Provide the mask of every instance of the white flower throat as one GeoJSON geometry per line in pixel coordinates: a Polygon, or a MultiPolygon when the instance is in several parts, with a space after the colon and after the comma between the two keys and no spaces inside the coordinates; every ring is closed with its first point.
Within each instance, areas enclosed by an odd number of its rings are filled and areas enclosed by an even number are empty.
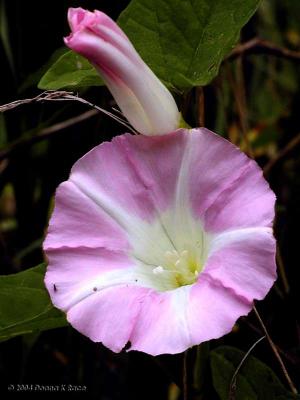
{"type": "Polygon", "coordinates": [[[181,213],[171,210],[163,214],[155,221],[151,223],[134,224],[135,229],[132,233],[131,240],[132,250],[131,257],[136,266],[133,270],[132,279],[135,285],[147,287],[159,292],[176,290],[181,287],[192,285],[197,281],[205,266],[209,251],[211,239],[210,235],[206,233],[202,226],[200,221],[195,219],[184,209],[181,213]],[[178,213],[182,218],[174,218],[178,213]]]}

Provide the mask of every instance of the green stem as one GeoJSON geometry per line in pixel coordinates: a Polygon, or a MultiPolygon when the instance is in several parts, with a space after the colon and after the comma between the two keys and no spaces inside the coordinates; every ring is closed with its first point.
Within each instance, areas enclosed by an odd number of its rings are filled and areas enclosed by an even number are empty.
{"type": "Polygon", "coordinates": [[[185,400],[189,400],[189,394],[188,375],[188,351],[187,349],[184,353],[183,358],[183,399],[185,400]]]}

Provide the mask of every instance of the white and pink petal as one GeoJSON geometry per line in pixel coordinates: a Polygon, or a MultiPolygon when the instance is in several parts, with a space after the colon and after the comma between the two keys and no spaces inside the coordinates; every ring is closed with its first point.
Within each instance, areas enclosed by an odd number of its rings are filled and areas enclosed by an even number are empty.
{"type": "Polygon", "coordinates": [[[216,339],[230,332],[237,319],[242,315],[248,314],[253,304],[246,299],[237,295],[233,290],[211,280],[200,276],[196,284],[189,286],[184,286],[172,291],[158,293],[153,292],[144,298],[140,312],[130,338],[131,350],[139,350],[153,355],[181,353],[188,348],[208,340],[216,339]]]}
{"type": "Polygon", "coordinates": [[[272,230],[271,228],[265,228],[249,228],[225,232],[214,237],[210,244],[210,248],[204,270],[201,276],[208,276],[213,280],[233,290],[240,296],[242,296],[250,302],[254,299],[262,300],[268,292],[276,279],[276,264],[275,259],[276,245],[272,230]]]}
{"type": "Polygon", "coordinates": [[[136,274],[134,273],[135,261],[130,258],[127,253],[99,248],[80,247],[72,248],[62,246],[61,248],[47,250],[48,266],[45,278],[45,283],[54,305],[62,310],[66,311],[71,307],[104,288],[124,284],[135,284],[136,274]]]}
{"type": "Polygon", "coordinates": [[[54,210],[49,224],[46,238],[43,245],[44,250],[66,247],[76,248],[81,246],[95,248],[103,247],[113,250],[128,250],[130,247],[127,236],[127,232],[117,223],[115,219],[93,201],[77,186],[71,180],[61,183],[56,192],[54,210]]]}
{"type": "Polygon", "coordinates": [[[149,293],[149,289],[137,287],[118,286],[120,287],[110,287],[96,293],[92,296],[90,296],[72,307],[67,314],[67,318],[71,325],[80,332],[95,342],[101,342],[110,349],[116,352],[120,352],[125,346],[130,339],[136,323],[138,319],[142,303],[149,293]]]}
{"type": "Polygon", "coordinates": [[[125,135],[96,147],[74,165],[69,180],[61,185],[56,196],[56,205],[44,246],[49,262],[46,284],[54,304],[67,312],[68,319],[74,327],[95,341],[100,341],[115,351],[120,351],[129,340],[133,349],[153,354],[176,353],[200,342],[219,337],[230,331],[237,318],[248,313],[255,299],[263,299],[276,278],[275,265],[275,243],[270,226],[274,215],[274,196],[256,164],[245,156],[234,146],[206,129],[196,129],[191,132],[184,130],[153,138],[125,135]],[[171,250],[186,251],[199,262],[200,273],[195,284],[178,287],[173,282],[174,274],[162,267],[165,255],[171,250]],[[158,267],[163,271],[163,275],[153,274],[158,267]]]}

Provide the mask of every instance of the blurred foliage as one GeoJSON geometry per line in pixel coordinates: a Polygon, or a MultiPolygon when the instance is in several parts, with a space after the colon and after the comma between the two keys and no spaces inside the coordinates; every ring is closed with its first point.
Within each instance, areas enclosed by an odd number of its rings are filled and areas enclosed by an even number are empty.
{"type": "Polygon", "coordinates": [[[41,265],[16,274],[4,276],[0,276],[0,301],[1,305],[0,314],[0,341],[6,340],[18,335],[31,333],[35,331],[40,331],[67,325],[67,321],[62,313],[53,307],[48,293],[45,289],[43,282],[46,268],[45,263],[41,265]]]}
{"type": "MultiPolygon", "coordinates": [[[[265,300],[258,307],[296,386],[300,390],[299,264],[300,184],[300,126],[299,115],[300,93],[300,60],[269,54],[262,49],[224,60],[237,40],[240,30],[256,9],[259,1],[203,1],[144,1],[140,0],[112,2],[108,0],[53,0],[51,4],[17,0],[0,0],[0,33],[1,81],[0,104],[36,96],[38,82],[42,88],[74,87],[92,103],[110,110],[115,105],[105,86],[87,87],[101,82],[90,65],[62,47],[62,38],[69,33],[66,17],[68,7],[99,8],[120,22],[144,58],[160,77],[171,86],[186,91],[184,95],[177,94],[177,99],[186,120],[192,126],[199,126],[199,121],[253,155],[262,168],[278,198],[275,228],[279,251],[279,279],[265,300]],[[163,46],[163,53],[157,45],[158,35],[163,46]]],[[[42,285],[42,267],[29,268],[44,262],[41,246],[53,204],[53,195],[58,184],[67,178],[72,164],[94,146],[123,132],[123,127],[104,115],[98,115],[47,136],[37,143],[34,138],[45,128],[79,115],[88,109],[82,104],[61,102],[25,105],[0,115],[0,267],[2,276],[0,280],[0,336],[3,340],[13,333],[34,332],[2,343],[0,349],[0,368],[4,397],[8,396],[7,385],[14,382],[55,384],[66,383],[87,385],[89,391],[77,397],[110,400],[121,399],[178,400],[183,398],[182,355],[153,357],[134,352],[116,355],[100,345],[91,342],[69,327],[38,333],[42,329],[66,324],[59,312],[51,308],[47,294],[42,285]],[[43,315],[42,325],[35,324],[34,313],[43,315]],[[13,332],[8,326],[16,323],[18,330],[13,332]]],[[[226,388],[242,356],[262,333],[255,317],[252,313],[246,318],[241,318],[232,332],[221,339],[210,343],[211,353],[206,349],[190,349],[189,366],[197,365],[190,378],[193,398],[197,400],[226,398],[226,388]]],[[[300,0],[264,0],[254,15],[241,31],[240,44],[257,37],[270,41],[277,46],[300,52],[300,0]]],[[[248,357],[237,377],[237,399],[291,398],[280,368],[265,340],[253,350],[257,359],[248,357]]]]}
{"type": "Polygon", "coordinates": [[[245,355],[246,354],[230,346],[223,346],[215,349],[211,354],[211,366],[214,386],[221,400],[228,400],[230,391],[232,397],[237,400],[286,400],[299,399],[300,397],[294,395],[287,391],[271,369],[266,365],[251,355],[246,358],[237,376],[237,380],[233,386],[232,379],[237,368],[245,355]]]}

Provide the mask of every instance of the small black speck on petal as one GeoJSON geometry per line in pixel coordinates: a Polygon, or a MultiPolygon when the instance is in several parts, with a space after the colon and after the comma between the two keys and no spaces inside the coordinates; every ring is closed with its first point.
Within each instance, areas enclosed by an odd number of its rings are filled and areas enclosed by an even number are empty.
{"type": "Polygon", "coordinates": [[[126,351],[130,349],[132,344],[130,343],[132,342],[128,341],[122,350],[122,351],[126,351]]]}

